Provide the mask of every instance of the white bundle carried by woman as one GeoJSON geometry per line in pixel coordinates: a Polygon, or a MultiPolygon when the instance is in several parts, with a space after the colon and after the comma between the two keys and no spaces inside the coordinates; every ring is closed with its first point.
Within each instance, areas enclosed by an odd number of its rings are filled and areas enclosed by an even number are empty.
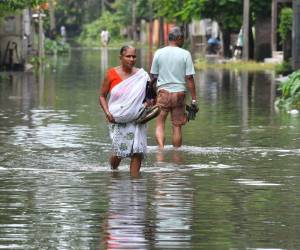
{"type": "Polygon", "coordinates": [[[114,87],[111,91],[109,101],[108,103],[109,111],[112,115],[117,123],[126,123],[131,122],[137,119],[143,109],[143,100],[145,99],[145,95],[146,85],[150,78],[146,71],[143,69],[139,69],[135,74],[128,78],[124,80],[114,87]]]}

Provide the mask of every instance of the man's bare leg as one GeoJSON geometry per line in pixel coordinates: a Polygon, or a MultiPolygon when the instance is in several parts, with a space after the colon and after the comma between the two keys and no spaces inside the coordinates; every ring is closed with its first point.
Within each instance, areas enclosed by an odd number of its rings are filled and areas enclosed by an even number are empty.
{"type": "Polygon", "coordinates": [[[172,128],[173,130],[172,139],[172,143],[174,147],[181,147],[182,143],[182,135],[181,126],[174,126],[173,124],[172,128]]]}
{"type": "Polygon", "coordinates": [[[115,170],[116,169],[117,169],[121,161],[121,158],[117,156],[113,155],[110,157],[110,161],[111,169],[115,170]]]}
{"type": "Polygon", "coordinates": [[[155,131],[156,136],[156,140],[160,149],[164,148],[165,138],[164,129],[165,131],[165,123],[168,113],[168,112],[162,110],[158,116],[156,120],[156,133],[155,131]]]}
{"type": "Polygon", "coordinates": [[[133,156],[131,158],[130,167],[130,171],[132,175],[133,176],[137,176],[139,172],[141,165],[142,159],[142,155],[140,154],[133,154],[133,156]]]}

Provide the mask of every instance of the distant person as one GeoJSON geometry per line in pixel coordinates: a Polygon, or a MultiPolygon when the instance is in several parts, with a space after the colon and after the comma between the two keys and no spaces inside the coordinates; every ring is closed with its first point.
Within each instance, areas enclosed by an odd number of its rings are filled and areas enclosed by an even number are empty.
{"type": "Polygon", "coordinates": [[[237,40],[234,51],[234,58],[236,59],[240,59],[242,57],[243,45],[243,29],[241,28],[237,38],[237,40]]]}
{"type": "Polygon", "coordinates": [[[63,45],[66,41],[66,36],[67,36],[66,32],[66,28],[63,24],[60,28],[60,34],[62,38],[62,43],[63,45]]]}
{"type": "Polygon", "coordinates": [[[184,41],[184,35],[179,27],[173,27],[168,34],[169,45],[155,52],[151,69],[151,76],[153,80],[156,80],[157,93],[157,105],[162,109],[156,121],[156,138],[159,148],[164,148],[165,140],[165,122],[169,113],[171,114],[172,128],[172,143],[174,147],[180,147],[182,144],[182,133],[181,128],[187,121],[187,116],[185,113],[185,108],[186,90],[189,89],[192,99],[192,104],[195,108],[197,101],[195,85],[193,76],[195,72],[192,59],[190,52],[182,48],[184,41]]]}
{"type": "Polygon", "coordinates": [[[208,54],[218,54],[218,53],[220,49],[221,43],[218,37],[214,38],[215,37],[210,37],[207,42],[208,46],[207,50],[208,54]]]}
{"type": "Polygon", "coordinates": [[[103,47],[107,47],[110,39],[110,35],[107,29],[105,27],[101,32],[100,37],[101,35],[101,42],[103,47]]]}
{"type": "Polygon", "coordinates": [[[146,124],[141,124],[136,122],[145,106],[148,106],[145,102],[147,82],[149,82],[150,78],[147,72],[141,68],[140,69],[135,67],[136,59],[136,49],[131,46],[123,46],[120,51],[120,66],[115,67],[108,69],[101,88],[101,92],[99,98],[99,102],[104,112],[109,123],[110,135],[112,142],[112,154],[110,158],[110,164],[112,169],[117,169],[122,158],[131,157],[130,170],[133,175],[136,175],[140,170],[142,159],[145,157],[147,149],[147,129],[146,124]],[[106,99],[109,95],[109,100],[106,99]]]}

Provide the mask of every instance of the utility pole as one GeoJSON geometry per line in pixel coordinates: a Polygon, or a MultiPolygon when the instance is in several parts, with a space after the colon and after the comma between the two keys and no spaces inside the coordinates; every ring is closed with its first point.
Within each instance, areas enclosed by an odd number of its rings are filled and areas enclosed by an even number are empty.
{"type": "Polygon", "coordinates": [[[243,9],[243,55],[242,53],[243,60],[249,60],[249,22],[250,4],[250,0],[244,0],[243,9]]]}
{"type": "Polygon", "coordinates": [[[293,19],[292,38],[292,63],[293,69],[296,70],[300,68],[300,0],[293,0],[293,19]]]}

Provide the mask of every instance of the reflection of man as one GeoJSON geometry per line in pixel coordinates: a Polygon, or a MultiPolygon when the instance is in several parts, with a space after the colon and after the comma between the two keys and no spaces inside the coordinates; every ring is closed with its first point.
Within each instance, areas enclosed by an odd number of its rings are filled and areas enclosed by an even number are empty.
{"type": "Polygon", "coordinates": [[[192,236],[195,231],[192,227],[194,218],[192,215],[194,205],[193,202],[195,198],[193,195],[194,188],[188,175],[182,174],[182,172],[173,172],[171,176],[169,173],[163,173],[158,171],[152,174],[155,181],[155,192],[153,192],[153,200],[150,200],[151,204],[155,204],[155,211],[152,212],[155,216],[154,224],[155,228],[155,239],[156,243],[152,249],[193,249],[192,244],[192,236]]]}
{"type": "Polygon", "coordinates": [[[104,28],[101,33],[100,36],[101,36],[101,40],[102,46],[106,47],[108,45],[110,37],[109,34],[108,30],[105,28],[104,28]]]}
{"type": "Polygon", "coordinates": [[[191,94],[193,104],[196,104],[196,93],[193,75],[195,74],[194,68],[190,52],[181,48],[184,42],[184,37],[182,32],[179,27],[173,27],[169,33],[169,45],[156,51],[153,60],[151,71],[152,78],[157,81],[156,85],[158,93],[157,98],[157,104],[162,108],[156,122],[156,139],[160,148],[164,148],[165,136],[164,132],[165,128],[165,122],[169,112],[171,113],[172,127],[173,131],[172,136],[172,143],[174,147],[180,147],[182,143],[182,136],[181,127],[188,121],[185,112],[185,107],[186,87],[188,88],[191,94]]]}

